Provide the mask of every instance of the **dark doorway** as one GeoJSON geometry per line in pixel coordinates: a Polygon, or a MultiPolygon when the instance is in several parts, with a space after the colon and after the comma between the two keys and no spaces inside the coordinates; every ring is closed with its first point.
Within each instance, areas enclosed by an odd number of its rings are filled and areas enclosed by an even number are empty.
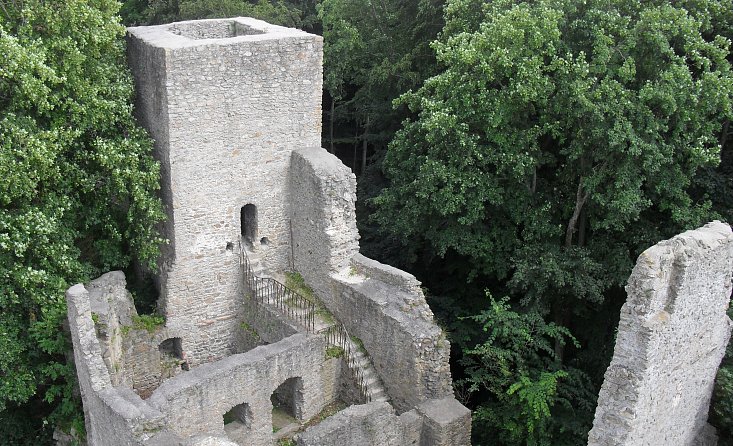
{"type": "Polygon", "coordinates": [[[293,419],[302,419],[302,407],[304,402],[303,393],[303,384],[302,379],[298,377],[287,379],[287,380],[276,389],[271,396],[271,400],[275,412],[280,411],[293,419]]]}
{"type": "Polygon", "coordinates": [[[246,243],[252,246],[257,238],[257,207],[253,204],[247,204],[242,207],[240,216],[241,220],[241,233],[242,237],[246,243]]]}
{"type": "Polygon", "coordinates": [[[248,403],[243,403],[234,407],[223,415],[224,429],[229,439],[240,445],[244,445],[249,444],[248,439],[250,435],[252,426],[252,411],[248,403]]]}

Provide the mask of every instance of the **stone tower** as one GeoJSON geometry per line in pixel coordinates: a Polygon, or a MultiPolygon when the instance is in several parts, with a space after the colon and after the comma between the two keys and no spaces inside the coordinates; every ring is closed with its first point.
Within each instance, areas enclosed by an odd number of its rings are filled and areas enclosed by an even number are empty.
{"type": "Polygon", "coordinates": [[[285,270],[291,258],[289,217],[288,180],[291,151],[304,147],[320,147],[322,70],[322,38],[297,30],[272,25],[250,18],[194,21],[149,27],[129,28],[128,57],[137,88],[136,114],[153,137],[162,175],[162,195],[168,218],[164,232],[170,243],[164,248],[159,279],[160,307],[166,318],[166,327],[175,332],[185,333],[182,349],[191,365],[219,359],[234,352],[236,325],[241,306],[241,287],[238,272],[238,243],[240,236],[275,270],[285,270]]]}

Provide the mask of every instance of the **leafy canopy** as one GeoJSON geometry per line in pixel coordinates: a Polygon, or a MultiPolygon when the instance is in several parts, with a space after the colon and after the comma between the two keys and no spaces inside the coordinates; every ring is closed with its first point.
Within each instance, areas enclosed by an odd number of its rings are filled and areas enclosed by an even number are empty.
{"type": "Polygon", "coordinates": [[[109,0],[75,0],[53,1],[28,0],[3,4],[0,13],[0,51],[4,56],[0,69],[0,351],[0,423],[14,428],[1,428],[11,444],[26,435],[21,426],[36,422],[55,406],[54,421],[66,421],[79,413],[72,399],[73,367],[63,358],[69,347],[61,325],[66,313],[63,291],[71,284],[91,278],[102,271],[127,267],[134,257],[154,264],[161,241],[154,225],[164,218],[156,193],[159,179],[158,165],[151,157],[151,142],[131,117],[132,81],[125,64],[123,39],[124,31],[117,18],[119,3],[109,0]],[[21,404],[42,399],[51,405],[36,411],[25,421],[21,404]]]}
{"type": "Polygon", "coordinates": [[[377,199],[379,223],[407,239],[421,234],[440,255],[452,250],[469,259],[475,273],[510,281],[511,287],[531,301],[568,298],[599,303],[610,286],[623,284],[637,249],[674,232],[698,224],[710,217],[708,199],[694,195],[690,187],[698,170],[719,162],[719,134],[724,118],[732,116],[733,78],[728,60],[730,42],[721,36],[703,37],[701,21],[667,2],[542,0],[535,2],[454,0],[446,4],[446,27],[434,47],[444,71],[426,81],[423,87],[402,97],[399,102],[408,105],[415,116],[405,121],[390,146],[383,166],[391,184],[377,199]]]}

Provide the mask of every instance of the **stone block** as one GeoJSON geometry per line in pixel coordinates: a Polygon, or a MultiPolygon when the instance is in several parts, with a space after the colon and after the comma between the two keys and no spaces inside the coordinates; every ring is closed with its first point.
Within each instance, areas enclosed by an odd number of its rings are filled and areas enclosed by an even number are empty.
{"type": "Polygon", "coordinates": [[[470,436],[471,428],[471,412],[454,398],[444,398],[428,400],[418,406],[417,411],[422,417],[422,429],[420,446],[470,446],[471,442],[470,436]]]}

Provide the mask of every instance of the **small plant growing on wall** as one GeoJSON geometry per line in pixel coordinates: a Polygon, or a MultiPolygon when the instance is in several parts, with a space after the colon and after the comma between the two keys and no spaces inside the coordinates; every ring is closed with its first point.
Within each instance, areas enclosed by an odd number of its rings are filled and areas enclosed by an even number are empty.
{"type": "Polygon", "coordinates": [[[259,335],[255,329],[252,326],[245,322],[240,323],[240,327],[258,341],[261,339],[259,335]]]}
{"type": "Polygon", "coordinates": [[[339,358],[343,356],[345,352],[343,348],[336,346],[330,346],[326,348],[325,355],[326,359],[337,358],[339,358]]]}
{"type": "Polygon", "coordinates": [[[157,328],[163,326],[165,323],[165,318],[161,316],[151,315],[141,315],[137,316],[133,316],[132,321],[132,326],[122,326],[121,329],[123,335],[128,334],[130,329],[142,330],[143,329],[147,330],[149,333],[153,333],[157,328]]]}

